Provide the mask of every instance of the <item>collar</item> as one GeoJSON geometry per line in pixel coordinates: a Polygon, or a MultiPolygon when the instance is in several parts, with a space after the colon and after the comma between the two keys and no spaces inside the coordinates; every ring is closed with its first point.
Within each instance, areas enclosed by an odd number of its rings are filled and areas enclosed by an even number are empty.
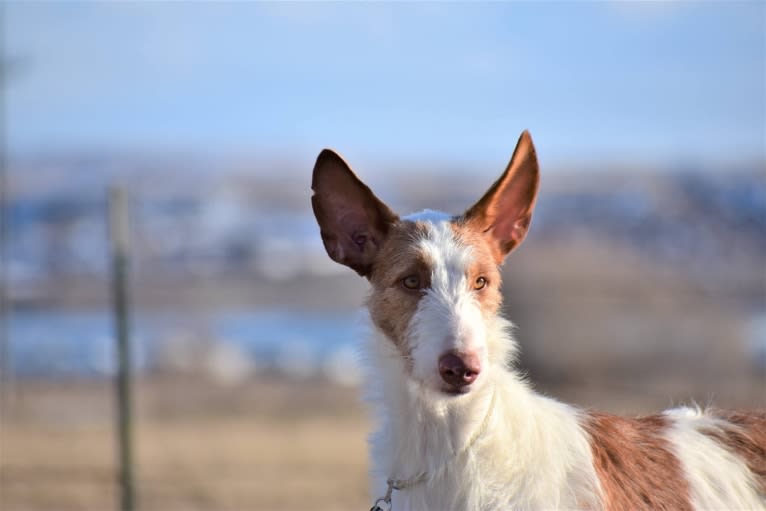
{"type": "MultiPolygon", "coordinates": [[[[392,476],[387,479],[387,490],[384,496],[375,501],[370,511],[392,511],[392,503],[391,498],[394,490],[404,490],[417,485],[425,481],[428,477],[428,472],[422,472],[407,479],[397,479],[392,476]]],[[[454,456],[456,458],[466,453],[475,443],[482,434],[486,431],[496,403],[496,390],[493,389],[490,403],[482,424],[477,429],[463,448],[454,456]]]]}

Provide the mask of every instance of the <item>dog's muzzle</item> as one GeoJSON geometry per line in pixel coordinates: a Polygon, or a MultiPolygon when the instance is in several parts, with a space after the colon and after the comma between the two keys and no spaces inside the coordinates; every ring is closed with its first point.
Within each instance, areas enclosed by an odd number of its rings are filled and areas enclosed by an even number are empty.
{"type": "Polygon", "coordinates": [[[449,385],[449,390],[453,390],[458,392],[463,391],[477,379],[481,370],[481,364],[479,359],[476,355],[456,352],[448,352],[441,356],[438,363],[440,375],[443,381],[449,385]]]}

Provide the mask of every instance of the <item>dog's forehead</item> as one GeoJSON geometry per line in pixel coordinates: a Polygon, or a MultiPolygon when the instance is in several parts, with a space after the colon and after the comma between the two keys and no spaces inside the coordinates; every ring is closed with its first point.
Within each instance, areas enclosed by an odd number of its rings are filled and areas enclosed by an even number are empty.
{"type": "Polygon", "coordinates": [[[377,259],[375,281],[382,277],[386,280],[402,271],[418,266],[424,269],[435,270],[449,270],[452,275],[464,274],[471,269],[478,271],[491,272],[495,267],[491,257],[491,252],[485,236],[472,230],[457,217],[443,212],[432,210],[425,210],[401,217],[401,221],[394,225],[377,259]]]}
{"type": "Polygon", "coordinates": [[[425,260],[430,266],[435,265],[466,268],[476,265],[494,267],[491,258],[491,252],[485,236],[472,230],[455,216],[439,211],[428,209],[402,217],[394,244],[398,246],[397,251],[404,251],[425,260]]]}
{"type": "Polygon", "coordinates": [[[419,231],[420,235],[414,240],[414,245],[420,256],[430,263],[432,267],[437,267],[467,268],[474,260],[473,247],[462,239],[461,233],[453,221],[454,217],[446,213],[432,210],[424,210],[424,211],[403,217],[404,222],[412,222],[423,227],[419,231]]]}

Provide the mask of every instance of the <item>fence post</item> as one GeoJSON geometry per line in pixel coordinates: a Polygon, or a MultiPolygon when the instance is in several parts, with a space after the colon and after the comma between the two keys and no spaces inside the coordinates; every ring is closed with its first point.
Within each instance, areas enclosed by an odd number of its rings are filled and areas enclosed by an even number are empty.
{"type": "Polygon", "coordinates": [[[112,259],[112,295],[116,344],[117,366],[115,385],[117,405],[118,461],[118,475],[120,498],[120,510],[125,511],[133,511],[135,507],[133,476],[132,430],[131,353],[129,335],[129,310],[127,280],[129,249],[129,225],[126,192],[123,187],[115,186],[109,189],[108,201],[109,213],[109,235],[112,259]]]}
{"type": "MultiPolygon", "coordinates": [[[[16,398],[15,378],[10,336],[10,325],[11,307],[9,275],[7,267],[10,254],[8,247],[10,235],[10,221],[8,217],[11,212],[8,189],[9,185],[7,162],[6,123],[4,114],[6,106],[6,98],[5,93],[9,80],[8,76],[12,70],[5,56],[4,38],[0,38],[0,70],[0,412],[6,413],[16,398]]],[[[5,4],[0,2],[0,26],[4,26],[5,18],[5,4]]]]}

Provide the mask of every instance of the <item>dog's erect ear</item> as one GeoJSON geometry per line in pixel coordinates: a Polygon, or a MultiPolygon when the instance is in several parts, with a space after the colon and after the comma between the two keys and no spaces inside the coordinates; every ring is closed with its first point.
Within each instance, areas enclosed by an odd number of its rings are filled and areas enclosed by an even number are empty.
{"type": "Polygon", "coordinates": [[[390,227],[398,218],[352,171],[342,158],[330,149],[324,149],[319,155],[313,170],[312,187],[312,207],[320,228],[321,236],[328,254],[334,261],[348,266],[361,275],[369,277],[372,267],[372,262],[378,249],[382,244],[390,227]]]}
{"type": "Polygon", "coordinates": [[[501,264],[507,254],[522,242],[528,231],[539,185],[539,172],[537,159],[532,139],[528,132],[524,131],[520,137],[509,164],[503,174],[476,204],[466,211],[462,220],[471,227],[491,236],[494,255],[497,264],[501,264]]]}

